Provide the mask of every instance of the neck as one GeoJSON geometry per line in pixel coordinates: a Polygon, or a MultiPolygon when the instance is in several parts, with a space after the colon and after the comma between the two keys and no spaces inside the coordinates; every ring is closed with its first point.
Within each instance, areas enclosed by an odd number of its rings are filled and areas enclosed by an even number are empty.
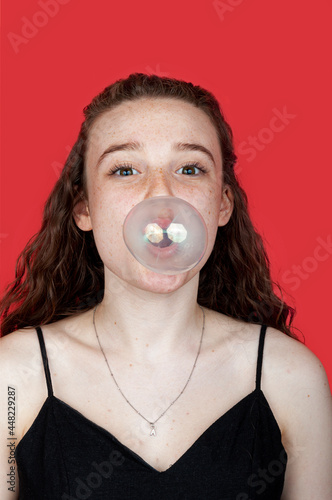
{"type": "Polygon", "coordinates": [[[196,352],[203,326],[203,314],[197,303],[198,273],[195,277],[174,291],[167,293],[156,293],[144,290],[119,282],[119,278],[113,277],[105,283],[105,289],[104,298],[97,308],[95,315],[95,324],[100,338],[105,349],[112,347],[121,355],[143,363],[153,363],[184,350],[189,353],[196,352]]]}

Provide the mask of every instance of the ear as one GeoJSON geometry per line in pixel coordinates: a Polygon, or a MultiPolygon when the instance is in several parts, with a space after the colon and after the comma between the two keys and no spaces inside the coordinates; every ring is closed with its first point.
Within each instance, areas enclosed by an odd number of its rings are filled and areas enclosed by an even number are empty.
{"type": "Polygon", "coordinates": [[[223,190],[220,209],[218,226],[223,226],[227,224],[232,214],[234,206],[234,196],[229,186],[225,185],[223,189],[223,190]]]}
{"type": "Polygon", "coordinates": [[[92,230],[92,225],[89,211],[88,204],[86,200],[83,200],[78,202],[75,206],[73,211],[73,215],[76,225],[83,231],[88,231],[92,230]]]}

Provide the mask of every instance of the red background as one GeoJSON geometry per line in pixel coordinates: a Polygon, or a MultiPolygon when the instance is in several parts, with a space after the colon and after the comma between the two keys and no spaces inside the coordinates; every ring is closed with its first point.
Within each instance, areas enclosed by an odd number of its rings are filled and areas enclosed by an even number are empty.
{"type": "Polygon", "coordinates": [[[319,357],[332,381],[331,319],[331,287],[332,250],[317,250],[322,241],[328,242],[332,238],[330,201],[331,197],[330,139],[331,93],[331,5],[329,0],[305,1],[227,0],[223,1],[189,0],[160,2],[148,0],[122,2],[65,0],[17,0],[2,3],[2,139],[0,248],[1,252],[1,290],[13,279],[16,259],[29,238],[39,229],[43,205],[76,138],[83,118],[82,110],[95,94],[117,79],[139,71],[179,78],[204,86],[215,94],[233,129],[239,159],[238,172],[240,181],[248,194],[252,219],[266,240],[274,277],[293,298],[288,300],[298,308],[295,323],[305,337],[307,346],[319,357]],[[292,115],[287,124],[272,120],[276,110],[292,115]],[[250,137],[258,137],[258,143],[248,152],[250,137]]]}

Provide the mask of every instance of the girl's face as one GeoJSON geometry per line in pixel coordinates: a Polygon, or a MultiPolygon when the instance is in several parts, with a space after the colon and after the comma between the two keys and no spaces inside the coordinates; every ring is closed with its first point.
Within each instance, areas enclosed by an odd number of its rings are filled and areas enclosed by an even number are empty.
{"type": "Polygon", "coordinates": [[[226,225],[232,212],[233,198],[228,186],[222,186],[222,157],[216,131],[208,116],[201,110],[181,100],[169,98],[143,98],[132,102],[127,101],[104,113],[96,119],[90,131],[86,155],[86,173],[88,201],[75,209],[75,219],[78,227],[87,231],[92,229],[97,248],[105,267],[105,281],[113,275],[138,288],[160,293],[167,293],[180,287],[196,275],[206,262],[213,248],[218,225],[226,225]],[[125,244],[122,233],[124,219],[134,206],[145,199],[162,195],[175,196],[192,204],[204,218],[208,232],[208,244],[206,253],[200,263],[190,271],[174,276],[161,275],[145,268],[132,256],[125,244]]]}

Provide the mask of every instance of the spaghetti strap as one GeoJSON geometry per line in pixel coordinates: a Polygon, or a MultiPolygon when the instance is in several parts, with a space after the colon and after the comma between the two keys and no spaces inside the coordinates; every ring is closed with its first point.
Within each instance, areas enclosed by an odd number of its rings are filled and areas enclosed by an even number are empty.
{"type": "Polygon", "coordinates": [[[267,326],[268,325],[262,325],[261,327],[259,340],[258,355],[257,361],[256,382],[256,390],[260,390],[261,388],[261,375],[262,367],[263,353],[264,343],[267,326]]]}
{"type": "Polygon", "coordinates": [[[39,341],[42,357],[44,368],[47,385],[48,391],[48,396],[49,396],[53,395],[53,391],[50,372],[49,369],[48,361],[45,344],[43,334],[41,328],[38,326],[36,329],[39,341]]]}

